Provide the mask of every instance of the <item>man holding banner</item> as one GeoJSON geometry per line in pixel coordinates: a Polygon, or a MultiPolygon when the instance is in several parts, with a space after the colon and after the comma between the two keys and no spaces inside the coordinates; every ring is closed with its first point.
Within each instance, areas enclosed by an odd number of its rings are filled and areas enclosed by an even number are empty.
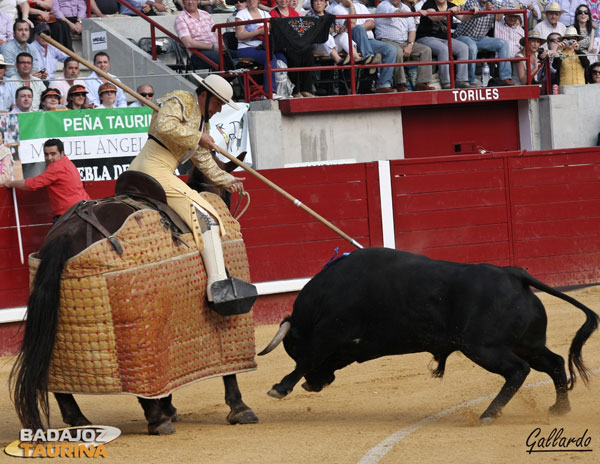
{"type": "Polygon", "coordinates": [[[178,165],[188,160],[212,182],[233,192],[243,192],[243,178],[237,178],[219,168],[211,156],[210,149],[217,149],[214,141],[209,134],[209,119],[215,114],[220,112],[224,103],[238,110],[236,104],[231,101],[233,90],[230,84],[220,76],[212,74],[204,79],[192,74],[200,82],[195,95],[184,91],[173,91],[159,101],[161,107],[154,115],[151,122],[147,142],[128,169],[143,172],[155,178],[165,189],[169,206],[175,210],[191,229],[201,254],[207,274],[207,299],[217,308],[243,307],[249,310],[256,296],[256,290],[253,285],[228,276],[223,256],[221,236],[225,231],[218,214],[211,204],[174,174],[178,165]]]}
{"type": "Polygon", "coordinates": [[[81,201],[91,199],[83,187],[79,172],[73,163],[65,155],[63,142],[58,139],[49,139],[44,144],[44,156],[47,167],[43,173],[35,177],[18,180],[9,180],[4,183],[3,187],[34,191],[46,186],[54,221],[75,204],[81,201]]]}

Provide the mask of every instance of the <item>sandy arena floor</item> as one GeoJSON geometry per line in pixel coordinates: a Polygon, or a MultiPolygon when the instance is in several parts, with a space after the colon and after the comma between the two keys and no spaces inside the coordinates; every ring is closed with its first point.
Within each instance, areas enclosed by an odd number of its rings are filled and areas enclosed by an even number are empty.
{"type": "MultiPolygon", "coordinates": [[[[572,411],[564,416],[549,416],[548,408],[555,400],[554,388],[545,374],[532,371],[522,389],[504,410],[503,415],[491,426],[479,426],[478,417],[492,400],[484,397],[497,394],[503,382],[501,378],[482,369],[457,352],[449,358],[444,379],[433,379],[429,373],[430,354],[420,354],[384,358],[338,371],[336,381],[320,393],[307,393],[298,385],[293,393],[283,400],[270,399],[265,392],[293,368],[292,362],[281,346],[267,357],[258,357],[258,371],[241,375],[239,381],[246,403],[252,407],[261,420],[257,425],[229,426],[225,419],[228,409],[224,402],[222,382],[218,379],[207,380],[179,390],[173,398],[183,422],[176,423],[177,433],[171,436],[148,436],[142,411],[135,397],[78,395],[77,399],[85,415],[97,424],[111,425],[122,429],[122,436],[106,446],[108,457],[102,462],[117,463],[325,463],[392,463],[409,462],[457,464],[478,463],[600,463],[600,333],[596,332],[584,347],[584,359],[592,373],[589,388],[579,381],[570,395],[572,411]],[[591,452],[550,452],[526,454],[526,439],[538,427],[542,436],[546,436],[555,428],[564,428],[563,436],[579,437],[586,431],[591,452]]],[[[549,316],[548,347],[566,358],[571,340],[584,319],[581,311],[553,297],[541,295],[549,316]]],[[[9,397],[7,383],[12,357],[0,360],[0,376],[4,386],[0,392],[0,447],[18,438],[20,427],[9,397]]],[[[600,288],[592,287],[570,293],[600,314],[600,288]]],[[[257,327],[257,349],[262,349],[275,333],[277,326],[257,327]]],[[[53,399],[53,427],[63,426],[53,399]]],[[[19,462],[2,452],[0,462],[19,462]]],[[[54,462],[74,462],[55,458],[54,462]]]]}

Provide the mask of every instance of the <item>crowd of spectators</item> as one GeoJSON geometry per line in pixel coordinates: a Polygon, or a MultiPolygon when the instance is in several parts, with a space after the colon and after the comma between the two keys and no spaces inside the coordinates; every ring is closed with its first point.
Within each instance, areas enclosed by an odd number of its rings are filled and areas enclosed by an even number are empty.
{"type": "MultiPolygon", "coordinates": [[[[494,76],[488,85],[503,86],[526,84],[529,71],[535,83],[543,84],[549,78],[553,84],[572,85],[599,82],[597,12],[583,0],[548,2],[541,0],[522,0],[518,3],[496,0],[382,0],[365,4],[361,0],[306,0],[301,5],[295,0],[130,0],[130,5],[148,15],[175,14],[174,31],[188,52],[193,69],[232,68],[237,59],[249,59],[265,67],[268,60],[273,69],[305,67],[310,70],[316,55],[330,56],[333,64],[343,66],[351,62],[369,66],[362,71],[372,80],[372,92],[383,93],[448,89],[452,87],[449,65],[419,65],[420,62],[445,61],[449,58],[448,30],[451,29],[453,57],[457,60],[482,58],[480,52],[486,51],[499,58],[529,57],[529,61],[492,63],[494,76]],[[271,44],[271,57],[265,53],[263,23],[237,25],[230,29],[228,39],[221,43],[213,29],[214,23],[212,13],[231,12],[228,22],[306,16],[322,23],[329,18],[327,34],[318,43],[312,42],[305,47],[271,44]],[[522,13],[478,14],[482,11],[507,10],[526,10],[530,41],[525,40],[524,19],[522,13]],[[417,68],[410,76],[404,66],[382,66],[413,61],[417,68]],[[372,18],[372,14],[414,13],[414,16],[372,18]],[[347,21],[339,15],[362,15],[347,21]],[[439,77],[439,86],[433,87],[435,71],[439,77]],[[452,16],[438,16],[436,12],[451,12],[452,16]],[[351,25],[352,37],[347,36],[351,25]]],[[[127,107],[126,95],[120,88],[93,72],[84,79],[80,78],[79,63],[44,40],[43,33],[72,49],[72,38],[81,34],[81,23],[86,14],[86,0],[3,0],[0,4],[0,111],[19,112],[68,108],[84,108],[127,107]],[[58,63],[62,63],[62,75],[56,76],[58,63]]],[[[273,73],[271,81],[276,92],[286,80],[292,97],[312,97],[320,75],[309,71],[283,73],[273,73]]],[[[481,87],[480,64],[454,64],[454,88],[481,87]]],[[[137,14],[114,0],[91,0],[91,11],[97,17],[119,14],[137,14]]],[[[110,72],[110,57],[105,51],[94,56],[94,65],[117,80],[110,72]]],[[[137,90],[151,101],[155,90],[144,84],[137,90]]],[[[268,92],[269,79],[264,78],[264,90],[268,92]]]]}
{"type": "MultiPolygon", "coordinates": [[[[371,64],[369,72],[373,73],[374,91],[380,93],[432,90],[433,73],[437,70],[441,89],[450,89],[450,65],[422,65],[416,67],[416,76],[409,82],[404,67],[375,67],[378,63],[429,62],[435,60],[448,61],[448,27],[452,30],[452,50],[455,60],[482,58],[481,51],[493,58],[519,58],[527,55],[523,14],[476,14],[482,11],[507,10],[516,9],[525,10],[531,35],[534,26],[541,39],[533,42],[542,46],[530,60],[535,83],[541,83],[546,73],[550,72],[553,83],[564,85],[591,82],[588,66],[597,60],[598,48],[597,28],[588,5],[580,0],[553,2],[541,0],[521,0],[517,3],[503,0],[458,0],[454,3],[447,0],[380,0],[375,10],[369,10],[361,0],[307,0],[301,5],[294,7],[295,0],[228,0],[236,9],[229,21],[267,18],[267,13],[276,18],[286,17],[361,14],[365,17],[350,20],[353,38],[347,38],[348,20],[337,18],[327,42],[313,44],[312,53],[299,54],[297,49],[271,58],[271,68],[312,66],[312,54],[329,55],[334,64],[345,65],[350,62],[350,46],[354,64],[371,64]],[[369,18],[373,11],[378,14],[418,12],[417,17],[369,18]],[[548,34],[559,34],[555,54],[546,54],[548,34]],[[450,25],[446,16],[438,16],[433,13],[452,11],[450,25]],[[541,72],[545,62],[549,63],[550,70],[541,72]]],[[[175,30],[190,54],[193,66],[210,67],[193,53],[193,48],[219,64],[218,51],[221,47],[213,30],[212,16],[204,14],[205,2],[197,0],[182,0],[185,10],[177,17],[175,30]],[[195,30],[182,26],[191,15],[195,17],[195,30]]],[[[228,56],[250,58],[262,66],[266,64],[261,23],[235,27],[238,45],[228,56]]],[[[527,68],[524,62],[507,62],[491,63],[493,76],[488,85],[511,86],[527,83],[527,68]]],[[[482,87],[480,64],[455,64],[455,88],[482,87]]],[[[315,87],[312,82],[313,72],[289,73],[295,88],[294,96],[311,96],[315,87]]]]}

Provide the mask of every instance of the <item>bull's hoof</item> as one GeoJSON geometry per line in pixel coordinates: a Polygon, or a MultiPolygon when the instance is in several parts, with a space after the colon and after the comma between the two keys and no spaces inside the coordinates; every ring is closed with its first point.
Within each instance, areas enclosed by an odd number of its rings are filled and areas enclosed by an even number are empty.
{"type": "Polygon", "coordinates": [[[148,433],[151,435],[170,435],[175,433],[175,428],[171,421],[169,420],[158,425],[148,424],[148,433]]]}
{"type": "Polygon", "coordinates": [[[479,419],[481,425],[488,425],[492,424],[495,420],[496,419],[495,417],[487,416],[485,417],[480,417],[480,421],[479,419]]]}
{"type": "Polygon", "coordinates": [[[319,392],[322,390],[325,385],[321,386],[317,386],[309,384],[308,382],[305,382],[301,385],[303,389],[309,392],[319,392]]]}
{"type": "Polygon", "coordinates": [[[248,408],[241,411],[230,411],[227,417],[227,421],[232,425],[239,424],[252,424],[260,422],[258,418],[255,414],[252,409],[248,408]]]}
{"type": "Polygon", "coordinates": [[[288,393],[282,393],[275,389],[272,389],[267,392],[267,394],[268,396],[279,399],[283,398],[288,395],[286,394],[288,393]]]}
{"type": "Polygon", "coordinates": [[[176,413],[170,417],[172,423],[173,422],[177,422],[181,421],[181,420],[177,413],[176,413]]]}
{"type": "Polygon", "coordinates": [[[291,393],[292,389],[288,389],[284,388],[281,384],[275,384],[270,391],[267,392],[267,395],[278,399],[284,398],[286,396],[290,393],[291,393]]]}
{"type": "Polygon", "coordinates": [[[554,415],[563,415],[567,413],[571,410],[570,404],[567,400],[566,402],[557,403],[552,406],[549,408],[549,412],[554,415]]]}

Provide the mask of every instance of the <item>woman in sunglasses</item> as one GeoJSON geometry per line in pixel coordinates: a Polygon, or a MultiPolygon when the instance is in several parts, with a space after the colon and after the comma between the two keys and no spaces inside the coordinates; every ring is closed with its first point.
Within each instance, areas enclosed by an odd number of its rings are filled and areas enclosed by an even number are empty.
{"type": "Polygon", "coordinates": [[[590,10],[586,4],[580,4],[575,11],[575,18],[574,25],[577,31],[583,38],[583,39],[579,41],[579,49],[586,54],[594,54],[598,52],[593,49],[595,33],[591,16],[590,10]]]}
{"type": "Polygon", "coordinates": [[[87,101],[87,90],[85,86],[76,84],[70,87],[67,94],[67,103],[66,107],[69,109],[89,109],[95,107],[87,101]]]}
{"type": "Polygon", "coordinates": [[[588,84],[600,84],[600,62],[597,62],[593,64],[588,68],[588,72],[586,78],[588,84]]]}

